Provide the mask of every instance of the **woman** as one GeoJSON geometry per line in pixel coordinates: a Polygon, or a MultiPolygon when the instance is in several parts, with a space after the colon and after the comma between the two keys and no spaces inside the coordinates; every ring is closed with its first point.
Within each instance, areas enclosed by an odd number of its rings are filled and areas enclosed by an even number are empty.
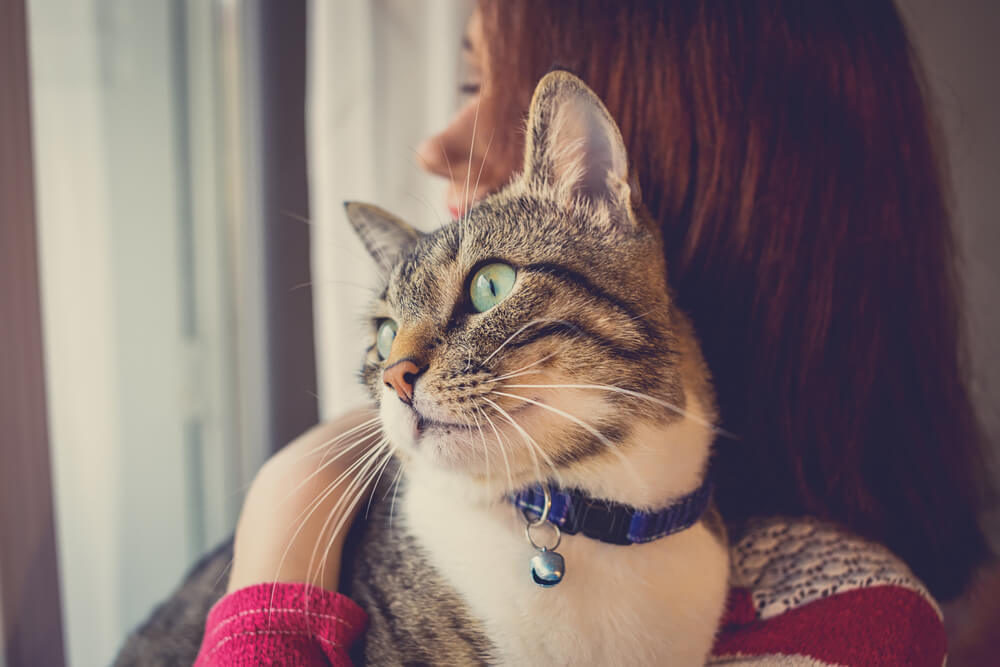
{"type": "MultiPolygon", "coordinates": [[[[621,128],[648,206],[663,226],[671,277],[680,305],[692,316],[717,385],[724,428],[741,438],[720,442],[714,472],[723,516],[738,530],[749,517],[807,514],[836,522],[850,531],[885,545],[902,558],[940,601],[958,596],[990,554],[975,517],[984,490],[980,432],[966,386],[953,236],[923,96],[921,76],[897,12],[889,0],[846,0],[840,3],[655,1],[627,2],[511,0],[481,3],[469,27],[467,100],[449,126],[419,149],[424,168],[450,180],[449,206],[456,215],[467,202],[465,175],[482,173],[471,199],[477,199],[506,183],[519,163],[521,120],[535,82],[554,63],[580,74],[605,102],[621,128]]],[[[313,479],[276,509],[277,502],[316,468],[307,452],[361,419],[350,416],[306,434],[266,466],[249,495],[237,537],[230,591],[273,579],[295,520],[326,482],[313,479]]],[[[320,524],[311,519],[293,542],[276,580],[336,587],[340,544],[335,545],[324,574],[305,578],[320,524]]],[[[349,644],[363,620],[344,598],[320,595],[309,603],[352,618],[334,643],[349,644]]],[[[238,610],[239,592],[222,604],[238,610]]],[[[260,637],[236,637],[229,648],[260,637]]],[[[202,656],[215,649],[206,639],[202,656]]]]}

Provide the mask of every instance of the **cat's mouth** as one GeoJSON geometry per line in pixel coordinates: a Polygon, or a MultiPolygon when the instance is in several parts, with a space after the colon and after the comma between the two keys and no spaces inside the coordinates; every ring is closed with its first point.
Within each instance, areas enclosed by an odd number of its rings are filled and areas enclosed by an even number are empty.
{"type": "Polygon", "coordinates": [[[455,430],[460,430],[465,431],[474,430],[473,425],[452,423],[433,420],[421,416],[418,412],[416,422],[416,431],[418,435],[432,429],[455,430]]]}
{"type": "MultiPolygon", "coordinates": [[[[453,431],[466,432],[480,432],[484,426],[481,419],[479,427],[472,419],[466,423],[445,422],[431,419],[423,415],[416,409],[411,407],[415,418],[414,427],[415,433],[418,437],[429,431],[449,433],[453,431]]],[[[527,401],[518,406],[505,411],[506,419],[510,419],[522,412],[532,409],[533,405],[527,401]]]]}

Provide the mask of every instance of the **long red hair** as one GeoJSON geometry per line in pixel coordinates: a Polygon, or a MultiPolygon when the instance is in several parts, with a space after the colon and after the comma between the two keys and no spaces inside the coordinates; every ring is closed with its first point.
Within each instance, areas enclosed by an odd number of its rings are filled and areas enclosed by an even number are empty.
{"type": "MultiPolygon", "coordinates": [[[[579,73],[603,99],[620,126],[649,209],[663,224],[669,275],[681,305],[692,316],[717,385],[724,428],[740,435],[737,441],[718,440],[714,467],[723,515],[732,522],[763,514],[806,514],[829,518],[891,547],[942,600],[956,596],[989,552],[975,515],[984,490],[982,436],[967,388],[955,243],[917,62],[897,11],[889,0],[723,2],[707,0],[484,0],[480,2],[490,72],[489,103],[509,128],[518,128],[535,82],[554,64],[579,73]]],[[[523,141],[513,129],[501,144],[518,147],[523,141]]]]}

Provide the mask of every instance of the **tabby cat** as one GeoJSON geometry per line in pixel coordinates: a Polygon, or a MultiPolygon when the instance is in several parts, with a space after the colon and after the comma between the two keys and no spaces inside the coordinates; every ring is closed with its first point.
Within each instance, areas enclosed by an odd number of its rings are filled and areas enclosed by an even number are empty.
{"type": "Polygon", "coordinates": [[[560,493],[574,493],[594,507],[619,507],[638,514],[658,512],[708,488],[705,479],[716,417],[712,386],[691,325],[670,299],[660,230],[643,208],[619,130],[601,101],[580,79],[557,70],[540,81],[530,107],[523,172],[504,188],[435,233],[423,234],[373,205],[347,204],[348,217],[388,279],[371,312],[371,343],[361,373],[378,407],[383,444],[367,458],[369,476],[392,454],[401,474],[393,499],[381,501],[356,528],[355,550],[346,554],[344,587],[372,618],[359,658],[369,664],[437,664],[702,665],[710,650],[727,591],[728,555],[724,531],[712,510],[698,512],[676,533],[627,545],[581,534],[559,535],[551,518],[560,493]],[[526,489],[553,502],[524,509],[511,500],[526,489]]]}

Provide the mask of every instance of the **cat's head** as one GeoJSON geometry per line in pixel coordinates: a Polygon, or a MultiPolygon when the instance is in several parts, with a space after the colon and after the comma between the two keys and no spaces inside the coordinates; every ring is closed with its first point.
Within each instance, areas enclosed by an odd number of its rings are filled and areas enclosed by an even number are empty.
{"type": "Polygon", "coordinates": [[[535,91],[528,120],[524,170],[508,186],[475,206],[465,217],[426,235],[375,206],[347,204],[348,217],[388,278],[371,311],[371,341],[361,374],[379,408],[384,430],[405,461],[414,457],[506,488],[554,478],[578,466],[621,457],[630,437],[639,427],[680,421],[689,398],[684,379],[684,349],[690,338],[671,306],[659,231],[639,204],[619,129],[598,97],[577,77],[559,70],[544,77],[535,91]]]}

